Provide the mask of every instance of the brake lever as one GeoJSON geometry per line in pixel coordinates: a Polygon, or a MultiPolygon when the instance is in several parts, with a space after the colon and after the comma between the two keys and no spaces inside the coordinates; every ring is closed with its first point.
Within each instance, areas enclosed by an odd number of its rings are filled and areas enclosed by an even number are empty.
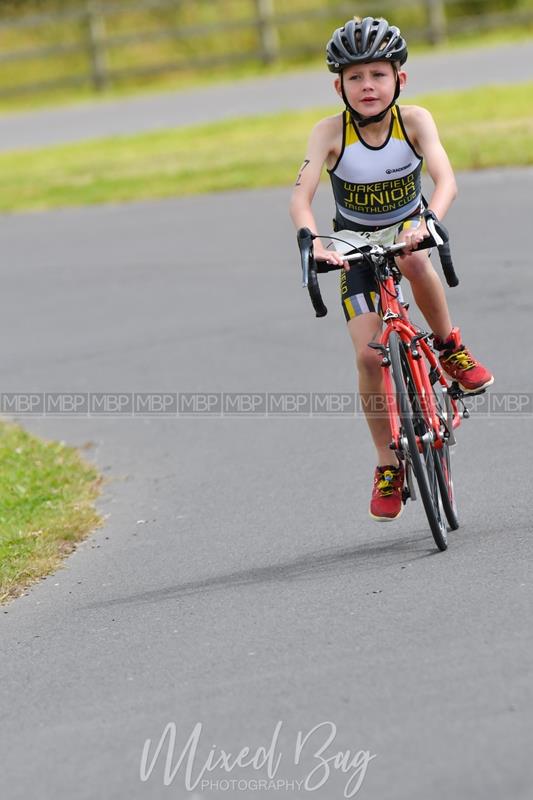
{"type": "Polygon", "coordinates": [[[309,281],[309,266],[310,260],[314,260],[313,241],[315,237],[312,233],[309,228],[300,228],[297,233],[297,237],[300,251],[302,268],[302,288],[307,288],[309,281]]]}

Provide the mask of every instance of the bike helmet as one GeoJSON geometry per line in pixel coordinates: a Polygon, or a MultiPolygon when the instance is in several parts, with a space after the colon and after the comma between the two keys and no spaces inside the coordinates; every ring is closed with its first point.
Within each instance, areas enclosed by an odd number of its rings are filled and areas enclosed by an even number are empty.
{"type": "Polygon", "coordinates": [[[340,73],[345,67],[353,64],[384,60],[389,60],[404,65],[408,54],[406,42],[401,35],[398,27],[389,25],[388,20],[369,17],[360,20],[354,19],[349,21],[342,27],[335,31],[326,48],[327,58],[327,66],[331,72],[340,73]]]}
{"type": "Polygon", "coordinates": [[[386,19],[366,17],[361,20],[356,18],[347,22],[343,27],[336,30],[328,43],[326,50],[328,70],[340,75],[342,97],[355,123],[362,127],[383,120],[391,107],[395,104],[400,92],[400,84],[396,64],[403,65],[407,59],[407,45],[398,27],[389,25],[386,19]],[[343,79],[343,71],[346,66],[376,61],[390,61],[396,73],[396,86],[394,96],[390,104],[381,113],[368,117],[363,116],[350,105],[345,93],[343,79]]]}

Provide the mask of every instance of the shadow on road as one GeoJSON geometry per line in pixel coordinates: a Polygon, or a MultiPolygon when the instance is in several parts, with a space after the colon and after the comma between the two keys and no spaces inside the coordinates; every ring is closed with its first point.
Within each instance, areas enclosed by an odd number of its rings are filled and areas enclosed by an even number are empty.
{"type": "Polygon", "coordinates": [[[310,553],[289,562],[242,570],[167,587],[89,604],[82,607],[86,609],[103,608],[123,605],[152,603],[181,598],[239,587],[272,583],[284,583],[299,580],[311,580],[333,572],[338,576],[339,570],[361,572],[380,570],[387,566],[406,564],[420,559],[439,554],[428,535],[427,529],[420,529],[420,536],[401,539],[382,540],[378,543],[366,543],[356,547],[321,550],[310,553]]]}

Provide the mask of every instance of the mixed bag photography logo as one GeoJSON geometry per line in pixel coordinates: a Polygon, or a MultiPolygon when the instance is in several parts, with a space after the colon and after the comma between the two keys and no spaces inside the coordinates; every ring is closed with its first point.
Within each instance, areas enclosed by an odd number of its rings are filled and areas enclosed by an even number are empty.
{"type": "Polygon", "coordinates": [[[191,792],[219,791],[276,792],[313,792],[323,787],[335,776],[340,776],[343,782],[343,797],[350,798],[356,796],[364,782],[369,765],[377,756],[366,749],[344,748],[336,746],[337,727],[333,721],[323,721],[306,730],[298,730],[293,736],[280,719],[265,743],[255,746],[243,743],[239,748],[231,750],[209,743],[209,734],[198,721],[190,732],[179,729],[174,721],[167,723],[158,740],[147,738],[143,745],[140,762],[140,781],[162,781],[165,786],[171,786],[175,781],[191,792]],[[282,732],[284,736],[283,746],[281,740],[282,732]]]}

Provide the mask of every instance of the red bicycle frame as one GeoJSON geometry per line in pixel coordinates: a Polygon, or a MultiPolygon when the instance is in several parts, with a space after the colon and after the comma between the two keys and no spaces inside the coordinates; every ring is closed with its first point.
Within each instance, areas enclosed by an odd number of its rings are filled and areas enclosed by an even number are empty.
{"type": "MultiPolygon", "coordinates": [[[[409,319],[406,308],[398,301],[397,286],[391,274],[379,282],[381,306],[385,326],[379,342],[384,347],[388,347],[390,332],[395,331],[406,345],[406,354],[423,414],[428,425],[433,432],[433,447],[438,449],[442,447],[444,439],[443,422],[437,411],[432,383],[424,359],[428,362],[431,371],[446,393],[448,389],[448,384],[437,359],[426,340],[426,334],[422,334],[409,319]]],[[[396,449],[401,449],[400,434],[400,421],[396,401],[386,403],[392,437],[392,446],[396,449]]],[[[386,399],[396,398],[388,360],[384,360],[384,368],[383,376],[386,399]]],[[[452,415],[452,430],[460,425],[461,419],[455,399],[450,396],[452,415]]]]}

